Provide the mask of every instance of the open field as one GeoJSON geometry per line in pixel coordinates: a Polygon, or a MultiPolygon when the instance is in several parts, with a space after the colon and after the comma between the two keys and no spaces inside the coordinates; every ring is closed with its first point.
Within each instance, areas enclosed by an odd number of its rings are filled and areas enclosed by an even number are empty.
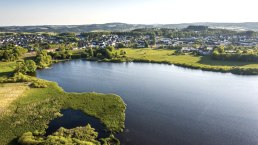
{"type": "Polygon", "coordinates": [[[8,110],[10,104],[20,97],[22,97],[24,92],[28,89],[27,85],[26,85],[23,83],[17,83],[15,84],[1,84],[0,87],[0,117],[7,114],[10,110],[8,110]]]}
{"type": "Polygon", "coordinates": [[[127,52],[126,56],[130,59],[134,61],[145,62],[149,62],[164,63],[173,64],[177,65],[182,66],[199,69],[214,71],[228,72],[232,72],[237,68],[242,70],[251,69],[258,69],[258,63],[245,62],[227,61],[223,61],[213,60],[208,56],[195,56],[186,54],[184,55],[173,55],[175,51],[176,50],[160,49],[153,49],[149,48],[143,49],[136,49],[128,48],[126,49],[122,49],[127,52]]]}

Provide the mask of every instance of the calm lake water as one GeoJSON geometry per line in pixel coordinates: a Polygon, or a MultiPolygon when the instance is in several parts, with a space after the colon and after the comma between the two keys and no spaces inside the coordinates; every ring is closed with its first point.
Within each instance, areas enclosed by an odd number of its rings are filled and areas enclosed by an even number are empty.
{"type": "Polygon", "coordinates": [[[65,91],[72,92],[89,92],[112,93],[120,95],[127,105],[126,116],[126,128],[124,133],[117,135],[122,144],[129,145],[229,145],[258,145],[258,76],[242,76],[188,69],[170,65],[137,63],[107,63],[91,62],[80,60],[66,62],[55,64],[52,69],[38,70],[37,77],[57,82],[65,91]]]}
{"type": "Polygon", "coordinates": [[[70,129],[78,127],[87,126],[85,125],[90,124],[98,133],[98,138],[105,138],[110,136],[110,133],[105,131],[107,130],[105,126],[100,122],[100,120],[94,117],[86,115],[86,114],[79,110],[65,109],[60,111],[63,116],[55,119],[51,121],[46,131],[46,135],[50,135],[57,131],[60,127],[63,127],[67,129],[70,129]]]}

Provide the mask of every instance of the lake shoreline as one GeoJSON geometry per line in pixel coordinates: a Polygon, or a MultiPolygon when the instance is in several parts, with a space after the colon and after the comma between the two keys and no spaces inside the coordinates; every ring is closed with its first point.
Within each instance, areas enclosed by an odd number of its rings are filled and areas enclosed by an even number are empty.
{"type": "Polygon", "coordinates": [[[103,59],[93,59],[81,58],[77,58],[75,59],[56,60],[53,61],[53,63],[67,62],[65,61],[81,60],[90,61],[112,63],[131,63],[129,62],[143,63],[162,64],[172,65],[184,68],[188,68],[189,69],[206,71],[211,72],[230,73],[232,74],[246,76],[257,76],[258,74],[258,69],[250,69],[252,68],[246,69],[235,67],[230,68],[232,69],[217,68],[217,69],[210,67],[211,68],[197,66],[185,63],[172,63],[168,61],[160,61],[144,59],[138,59],[128,58],[125,60],[121,60],[103,59]]]}
{"type": "Polygon", "coordinates": [[[126,114],[125,128],[123,133],[116,135],[122,144],[165,144],[186,144],[190,143],[204,145],[205,143],[211,145],[220,144],[252,144],[255,140],[253,133],[257,129],[256,124],[256,117],[257,110],[253,109],[256,105],[257,97],[254,96],[257,94],[257,77],[242,76],[230,74],[216,73],[191,69],[187,69],[180,67],[160,64],[142,63],[110,63],[91,61],[76,60],[58,64],[54,64],[52,69],[48,70],[39,70],[37,74],[39,78],[58,82],[60,86],[68,92],[87,92],[91,91],[105,93],[112,93],[117,94],[123,98],[127,105],[126,114]],[[251,95],[243,95],[248,91],[251,95]],[[215,142],[220,139],[220,142],[215,142]]]}
{"type": "MultiPolygon", "coordinates": [[[[123,130],[125,127],[125,115],[126,105],[121,97],[117,95],[113,94],[109,94],[90,92],[76,93],[66,92],[58,83],[54,81],[50,81],[36,77],[29,76],[21,75],[16,78],[9,77],[5,78],[3,76],[1,84],[10,84],[10,87],[14,86],[19,83],[26,87],[26,90],[20,95],[21,97],[13,101],[5,108],[9,110],[5,115],[0,117],[0,126],[2,134],[0,132],[0,141],[7,144],[12,143],[17,143],[17,137],[19,137],[24,133],[31,131],[31,132],[38,131],[44,131],[49,122],[53,119],[57,118],[60,114],[60,110],[69,108],[71,109],[80,110],[87,115],[93,117],[98,118],[100,122],[104,124],[110,132],[115,133],[123,132],[123,130]],[[41,88],[37,88],[31,87],[31,83],[36,81],[42,81],[46,86],[41,88]],[[18,120],[26,120],[26,122],[21,122],[18,120]],[[27,117],[33,114],[34,117],[27,117]],[[18,126],[14,124],[19,122],[18,126]],[[16,129],[11,127],[16,126],[16,129]],[[114,123],[112,119],[116,120],[114,123]],[[102,105],[102,108],[98,107],[102,105]],[[14,122],[10,120],[16,120],[14,122]],[[36,107],[38,109],[33,109],[36,107]]],[[[8,73],[12,73],[11,69],[8,73]]],[[[4,87],[4,85],[1,85],[0,87],[4,87]]],[[[43,70],[50,69],[48,68],[43,70]]]]}

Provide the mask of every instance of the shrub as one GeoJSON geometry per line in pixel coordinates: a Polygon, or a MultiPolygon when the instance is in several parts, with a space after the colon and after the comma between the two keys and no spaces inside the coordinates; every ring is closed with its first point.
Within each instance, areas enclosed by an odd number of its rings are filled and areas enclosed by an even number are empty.
{"type": "Polygon", "coordinates": [[[18,73],[26,74],[29,73],[35,73],[35,72],[37,68],[37,67],[36,63],[32,60],[28,60],[24,62],[24,61],[17,62],[15,72],[18,73]]]}
{"type": "Polygon", "coordinates": [[[30,85],[30,87],[35,88],[46,88],[47,86],[47,85],[46,81],[37,79],[33,81],[32,82],[30,85]]]}
{"type": "Polygon", "coordinates": [[[43,51],[38,52],[36,59],[37,64],[39,68],[45,68],[51,65],[52,63],[52,57],[51,56],[47,54],[47,52],[43,50],[43,51]]]}
{"type": "Polygon", "coordinates": [[[111,134],[110,137],[102,139],[101,140],[103,145],[120,145],[120,141],[116,138],[115,138],[113,134],[111,134]]]}
{"type": "Polygon", "coordinates": [[[24,133],[18,140],[18,143],[24,145],[35,145],[43,143],[43,138],[38,138],[34,136],[32,132],[28,132],[24,133]]]}
{"type": "MultiPolygon", "coordinates": [[[[94,128],[93,128],[88,124],[87,126],[83,127],[79,127],[72,129],[66,129],[61,127],[58,131],[53,134],[46,137],[45,138],[42,134],[36,133],[38,134],[34,133],[34,134],[30,132],[25,133],[18,139],[18,143],[22,144],[23,145],[32,145],[43,144],[48,145],[67,144],[76,144],[95,145],[100,145],[100,142],[96,140],[98,135],[94,128]]],[[[107,139],[106,138],[106,142],[113,141],[113,139],[115,143],[114,136],[113,138],[107,139]]]]}

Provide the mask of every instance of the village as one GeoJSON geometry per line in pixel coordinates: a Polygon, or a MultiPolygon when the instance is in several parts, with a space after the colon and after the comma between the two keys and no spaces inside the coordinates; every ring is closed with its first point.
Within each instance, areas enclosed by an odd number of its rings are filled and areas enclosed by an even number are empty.
{"type": "MultiPolygon", "coordinates": [[[[168,37],[160,35],[146,34],[134,35],[130,33],[101,33],[93,32],[91,33],[71,34],[72,33],[56,34],[34,33],[9,33],[4,35],[0,35],[0,47],[12,44],[16,46],[24,47],[30,51],[34,51],[38,49],[45,49],[48,51],[57,51],[61,45],[70,46],[65,49],[78,50],[76,49],[97,48],[104,48],[110,46],[117,48],[159,48],[176,49],[183,53],[196,53],[200,55],[210,55],[213,51],[216,46],[227,46],[246,47],[251,49],[256,48],[258,41],[258,36],[253,37],[242,35],[236,35],[228,34],[199,36],[185,37],[168,37]]],[[[228,53],[233,53],[237,52],[233,49],[231,50],[227,50],[228,53]]]]}

